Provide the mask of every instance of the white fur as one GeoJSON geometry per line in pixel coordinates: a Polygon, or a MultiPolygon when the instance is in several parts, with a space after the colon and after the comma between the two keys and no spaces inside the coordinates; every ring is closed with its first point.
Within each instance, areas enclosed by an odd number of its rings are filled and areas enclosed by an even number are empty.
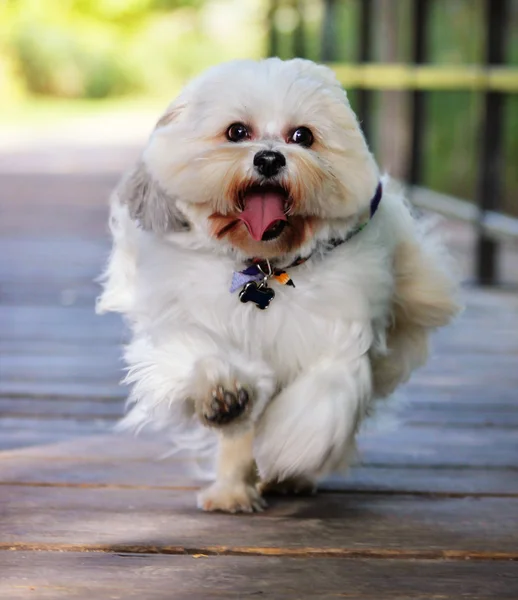
{"type": "Polygon", "coordinates": [[[217,386],[243,386],[250,390],[254,401],[245,421],[219,429],[223,437],[217,483],[200,497],[199,505],[208,510],[258,510],[262,506],[252,482],[254,457],[262,478],[273,481],[301,477],[311,480],[347,465],[354,448],[355,432],[375,399],[387,395],[425,360],[428,332],[448,322],[458,309],[454,301],[455,284],[444,267],[443,250],[433,235],[415,222],[400,192],[386,180],[380,209],[364,230],[330,252],[322,250],[321,241],[342,236],[365,217],[379,174],[344,95],[331,71],[307,61],[260,61],[246,61],[220,66],[192,83],[163,116],[143,156],[145,167],[191,224],[190,231],[157,231],[140,228],[120,190],[112,196],[111,223],[114,246],[104,278],[105,288],[97,309],[124,312],[134,336],[126,351],[132,408],[124,423],[134,429],[149,423],[174,433],[178,446],[211,448],[216,439],[213,430],[203,427],[194,413],[198,402],[208,398],[217,386]],[[249,178],[256,150],[275,147],[287,156],[288,168],[283,180],[301,186],[301,211],[320,216],[322,225],[303,246],[279,258],[279,264],[288,264],[295,254],[315,252],[308,262],[289,271],[297,287],[293,288],[272,283],[277,295],[266,312],[241,302],[228,290],[233,271],[243,268],[244,251],[210,236],[207,217],[211,210],[229,211],[224,191],[228,178],[249,178]],[[282,135],[285,126],[310,125],[322,139],[323,150],[312,151],[286,144],[282,135]],[[208,141],[235,121],[253,122],[259,134],[245,145],[208,141]]]}

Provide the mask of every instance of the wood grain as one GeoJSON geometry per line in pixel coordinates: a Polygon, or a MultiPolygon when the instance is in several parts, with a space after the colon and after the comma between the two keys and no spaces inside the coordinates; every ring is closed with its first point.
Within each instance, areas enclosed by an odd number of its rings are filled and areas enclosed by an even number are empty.
{"type": "Polygon", "coordinates": [[[518,593],[518,562],[471,562],[385,559],[348,559],[239,557],[102,555],[93,553],[3,552],[0,556],[2,571],[0,578],[0,595],[11,600],[75,598],[89,600],[93,598],[168,600],[199,600],[209,598],[249,598],[263,597],[273,600],[323,598],[344,598],[368,600],[456,600],[460,597],[476,600],[515,600],[518,593]]]}
{"type": "Polygon", "coordinates": [[[434,498],[353,493],[345,494],[327,494],[306,498],[272,499],[268,511],[259,515],[241,517],[233,515],[200,513],[195,507],[193,491],[131,489],[1,486],[5,517],[0,524],[0,535],[6,544],[24,543],[41,544],[78,544],[84,547],[102,545],[154,546],[159,547],[175,546],[200,548],[212,546],[261,547],[365,548],[378,549],[389,548],[414,551],[433,549],[471,552],[518,553],[518,530],[508,525],[518,522],[518,499],[502,498],[434,498]]]}
{"type": "MultiPolygon", "coordinates": [[[[169,452],[170,446],[166,441],[143,437],[135,438],[123,435],[86,436],[81,438],[74,437],[70,441],[18,449],[0,453],[0,482],[46,485],[62,485],[75,484],[147,487],[170,487],[201,484],[200,469],[210,470],[210,463],[196,461],[192,455],[176,454],[167,458],[161,458],[169,452]]],[[[346,491],[360,491],[391,494],[402,493],[460,495],[506,495],[518,494],[518,469],[480,467],[463,465],[458,468],[444,466],[429,466],[425,464],[403,465],[391,464],[381,467],[364,464],[354,466],[346,475],[329,478],[320,485],[323,490],[346,491]]]]}

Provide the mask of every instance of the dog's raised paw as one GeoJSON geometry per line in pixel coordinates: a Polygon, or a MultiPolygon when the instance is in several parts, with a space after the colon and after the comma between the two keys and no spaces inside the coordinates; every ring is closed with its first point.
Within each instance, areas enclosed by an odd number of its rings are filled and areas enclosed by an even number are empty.
{"type": "Polygon", "coordinates": [[[231,391],[220,385],[213,389],[210,397],[205,400],[200,411],[203,419],[208,425],[215,426],[223,426],[233,421],[242,415],[246,410],[250,401],[250,396],[249,392],[237,383],[231,391]]]}
{"type": "Polygon", "coordinates": [[[205,511],[217,511],[231,513],[245,512],[243,513],[262,512],[267,505],[254,485],[242,482],[236,483],[223,483],[217,482],[198,494],[198,507],[205,511]]]}

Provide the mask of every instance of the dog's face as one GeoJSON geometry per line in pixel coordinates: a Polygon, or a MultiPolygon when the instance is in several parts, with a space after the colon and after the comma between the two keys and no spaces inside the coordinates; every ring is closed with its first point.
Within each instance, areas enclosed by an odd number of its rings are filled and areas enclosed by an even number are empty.
{"type": "Polygon", "coordinates": [[[143,162],[126,182],[123,193],[133,214],[145,227],[162,231],[182,227],[188,222],[222,244],[229,245],[247,256],[271,258],[293,252],[308,242],[324,224],[350,218],[366,210],[378,182],[378,171],[345,95],[330,69],[299,59],[283,62],[277,58],[261,61],[240,61],[215,67],[191,83],[160,119],[143,156],[143,162]]]}

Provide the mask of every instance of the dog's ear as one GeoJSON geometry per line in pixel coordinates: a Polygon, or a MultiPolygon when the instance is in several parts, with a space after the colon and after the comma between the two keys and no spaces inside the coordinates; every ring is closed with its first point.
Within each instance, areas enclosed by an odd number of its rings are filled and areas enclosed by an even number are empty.
{"type": "Polygon", "coordinates": [[[152,177],[145,164],[141,161],[136,166],[120,183],[117,193],[122,203],[127,205],[131,217],[139,222],[144,229],[162,233],[173,231],[189,230],[189,224],[187,220],[177,207],[175,198],[169,196],[152,177]]]}
{"type": "Polygon", "coordinates": [[[185,108],[186,102],[183,97],[178,97],[175,101],[171,103],[156,124],[155,129],[161,128],[178,119],[185,108]]]}
{"type": "MultiPolygon", "coordinates": [[[[177,207],[176,198],[166,192],[152,175],[142,159],[131,172],[122,180],[117,191],[122,203],[127,205],[131,217],[139,222],[144,229],[162,233],[173,231],[189,230],[189,222],[177,207]]],[[[156,124],[155,133],[181,119],[184,110],[187,104],[185,89],[167,108],[156,124]]]]}

